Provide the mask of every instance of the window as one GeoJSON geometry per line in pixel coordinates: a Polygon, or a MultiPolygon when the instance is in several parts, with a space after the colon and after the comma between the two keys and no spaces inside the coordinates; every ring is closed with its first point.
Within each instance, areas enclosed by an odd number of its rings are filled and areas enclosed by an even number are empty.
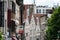
{"type": "Polygon", "coordinates": [[[38,13],[41,13],[41,9],[39,9],[38,13]]]}
{"type": "Polygon", "coordinates": [[[50,10],[46,10],[46,13],[50,13],[48,11],[50,10]]]}
{"type": "Polygon", "coordinates": [[[38,9],[36,10],[37,12],[38,14],[38,9]]]}
{"type": "Polygon", "coordinates": [[[41,13],[41,9],[37,9],[37,11],[36,9],[37,13],[41,13]]]}
{"type": "Polygon", "coordinates": [[[43,15],[45,11],[43,8],[43,15]]]}
{"type": "Polygon", "coordinates": [[[15,12],[15,4],[12,0],[12,10],[14,14],[15,12]]]}
{"type": "Polygon", "coordinates": [[[4,2],[3,1],[1,2],[0,0],[0,27],[4,27],[4,2]]]}

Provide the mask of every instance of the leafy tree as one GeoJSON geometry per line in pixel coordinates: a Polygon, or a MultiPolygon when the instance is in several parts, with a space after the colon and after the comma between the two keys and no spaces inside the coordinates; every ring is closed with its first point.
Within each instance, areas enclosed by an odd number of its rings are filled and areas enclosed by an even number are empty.
{"type": "Polygon", "coordinates": [[[45,37],[46,35],[46,40],[54,40],[52,39],[56,40],[58,32],[60,29],[60,7],[56,9],[55,8],[51,16],[52,17],[48,19],[47,23],[48,29],[46,30],[46,34],[45,37]]]}
{"type": "Polygon", "coordinates": [[[0,31],[0,40],[3,40],[2,33],[0,31]]]}

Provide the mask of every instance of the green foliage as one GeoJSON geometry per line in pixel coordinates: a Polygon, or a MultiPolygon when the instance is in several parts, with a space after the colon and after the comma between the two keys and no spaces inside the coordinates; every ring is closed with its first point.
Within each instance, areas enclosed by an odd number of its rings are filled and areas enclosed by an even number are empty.
{"type": "Polygon", "coordinates": [[[48,29],[46,31],[46,40],[54,40],[52,39],[56,40],[58,32],[60,29],[60,7],[56,9],[55,9],[51,16],[52,17],[48,19],[47,23],[48,29]]]}
{"type": "Polygon", "coordinates": [[[2,33],[0,31],[0,40],[3,40],[2,33]]]}

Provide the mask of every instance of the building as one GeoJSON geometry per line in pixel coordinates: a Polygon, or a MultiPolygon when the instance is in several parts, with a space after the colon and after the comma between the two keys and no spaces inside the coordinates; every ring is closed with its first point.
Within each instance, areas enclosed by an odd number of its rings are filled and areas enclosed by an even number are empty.
{"type": "Polygon", "coordinates": [[[47,15],[49,18],[51,14],[53,10],[52,11],[52,7],[41,6],[37,6],[36,9],[36,13],[41,14],[47,14],[47,15]]]}
{"type": "Polygon", "coordinates": [[[32,15],[30,26],[30,40],[36,40],[36,27],[34,15],[32,15]]]}
{"type": "Polygon", "coordinates": [[[7,21],[8,19],[7,23],[9,23],[7,25],[10,36],[12,31],[13,32],[18,33],[19,32],[20,22],[20,9],[18,8],[21,8],[17,5],[16,0],[8,0],[8,10],[9,10],[7,14],[7,21]],[[12,21],[13,21],[13,22],[12,23],[12,21]]]}
{"type": "MultiPolygon", "coordinates": [[[[35,28],[36,28],[36,31],[35,32],[36,32],[35,37],[36,39],[35,40],[41,40],[41,33],[43,32],[41,30],[44,30],[42,28],[45,28],[44,26],[46,25],[43,26],[43,27],[41,25],[42,22],[46,22],[45,18],[46,18],[46,15],[45,14],[34,14],[34,18],[35,18],[35,25],[36,27],[35,28]],[[41,20],[41,19],[43,19],[41,20]],[[44,20],[42,21],[42,20],[44,20]],[[42,17],[43,17],[43,18],[42,17]]],[[[45,23],[43,23],[44,25],[45,23]]],[[[43,38],[43,37],[42,37],[43,38]]]]}
{"type": "Polygon", "coordinates": [[[40,17],[39,16],[40,22],[39,21],[40,27],[40,40],[44,40],[45,31],[44,31],[47,27],[46,23],[47,25],[47,19],[51,17],[52,11],[53,13],[52,7],[41,6],[37,6],[36,9],[36,14],[34,15],[39,15],[40,17]]]}
{"type": "Polygon", "coordinates": [[[8,5],[6,1],[7,0],[2,1],[4,0],[0,0],[0,18],[1,16],[0,23],[1,23],[0,26],[0,31],[4,33],[6,32],[7,26],[7,10],[8,6],[6,5],[8,5]]]}
{"type": "MultiPolygon", "coordinates": [[[[29,24],[30,26],[28,18],[26,18],[25,25],[25,38],[26,40],[30,40],[29,34],[30,32],[30,28],[29,24]],[[29,30],[28,31],[28,29],[29,29],[29,30]]],[[[27,15],[27,17],[28,17],[28,16],[27,15]]]]}
{"type": "MultiPolygon", "coordinates": [[[[31,20],[30,25],[29,22],[28,18],[26,19],[25,26],[25,34],[26,38],[25,36],[26,40],[40,40],[41,35],[42,31],[40,31],[45,29],[41,29],[46,27],[44,27],[45,25],[43,24],[45,23],[41,24],[41,20],[42,18],[40,17],[43,17],[43,21],[42,22],[47,22],[46,21],[45,19],[46,15],[40,14],[33,14],[31,20]],[[40,25],[44,25],[44,26],[43,27],[40,25]]],[[[44,35],[43,34],[43,36],[44,36],[44,35]]]]}
{"type": "Polygon", "coordinates": [[[16,2],[16,0],[1,0],[0,3],[1,4],[0,7],[2,7],[2,11],[0,10],[2,12],[4,13],[0,13],[2,16],[1,17],[1,21],[0,22],[4,24],[0,24],[4,27],[0,27],[2,32],[4,33],[2,34],[7,34],[7,33],[9,29],[9,25],[11,28],[10,23],[12,20],[13,20],[17,26],[15,27],[18,27],[20,23],[19,24],[20,20],[20,14],[19,7],[16,2]]]}
{"type": "Polygon", "coordinates": [[[25,9],[24,11],[24,15],[25,25],[25,36],[26,40],[30,40],[30,34],[31,32],[30,31],[31,27],[30,29],[31,26],[29,25],[32,25],[31,22],[33,11],[33,5],[24,5],[25,9]],[[28,29],[29,29],[29,30],[28,31],[28,29]]]}
{"type": "Polygon", "coordinates": [[[25,22],[25,38],[26,38],[26,40],[44,40],[45,30],[47,26],[46,23],[47,23],[47,19],[50,18],[51,14],[53,10],[52,10],[52,8],[49,7],[45,7],[45,6],[32,6],[35,7],[35,9],[32,9],[36,11],[33,11],[32,15],[31,13],[29,14],[29,10],[28,10],[28,7],[25,6],[27,10],[25,10],[25,13],[26,13],[26,19],[25,20],[27,21],[25,22]],[[29,17],[30,17],[30,18],[29,17]],[[29,20],[30,19],[30,20],[29,20]]]}

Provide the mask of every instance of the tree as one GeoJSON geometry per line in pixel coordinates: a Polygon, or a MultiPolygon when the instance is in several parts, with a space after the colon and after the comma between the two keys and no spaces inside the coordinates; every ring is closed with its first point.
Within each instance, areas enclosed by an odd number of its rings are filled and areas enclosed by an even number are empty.
{"type": "Polygon", "coordinates": [[[58,31],[60,30],[60,7],[56,9],[55,8],[51,16],[52,17],[48,19],[47,23],[48,29],[46,31],[46,36],[45,34],[46,40],[54,40],[52,39],[56,40],[57,38],[58,31]]]}
{"type": "Polygon", "coordinates": [[[0,40],[4,40],[2,36],[2,33],[0,31],[0,40]]]}

